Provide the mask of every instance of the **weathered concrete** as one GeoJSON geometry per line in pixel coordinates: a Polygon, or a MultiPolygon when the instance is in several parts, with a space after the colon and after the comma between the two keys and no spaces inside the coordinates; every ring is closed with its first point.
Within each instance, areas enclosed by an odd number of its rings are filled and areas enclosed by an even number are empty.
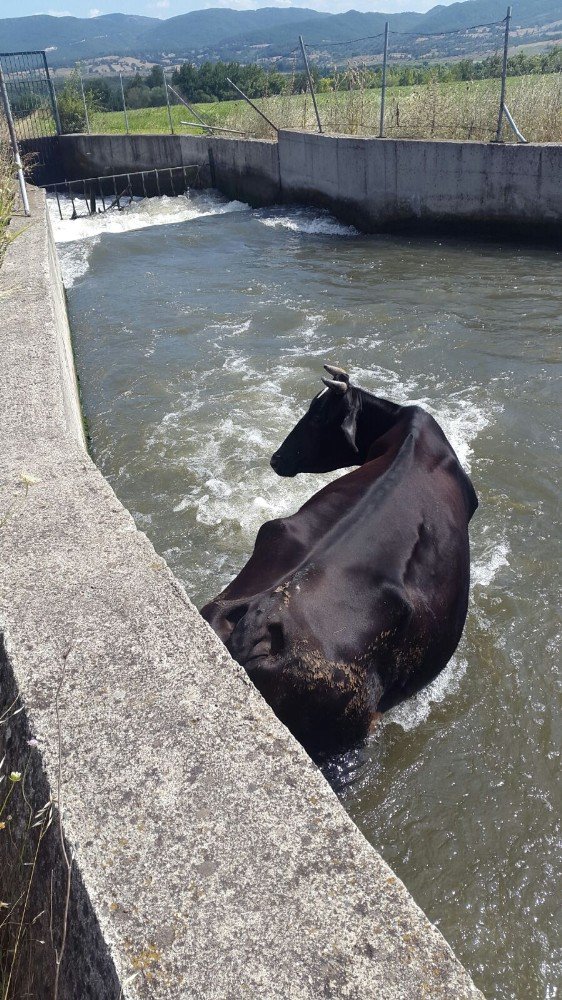
{"type": "Polygon", "coordinates": [[[281,201],[281,189],[279,165],[278,144],[273,141],[243,140],[231,140],[215,137],[208,140],[211,184],[229,197],[245,201],[253,205],[266,205],[281,201]]]}
{"type": "MultiPolygon", "coordinates": [[[[0,275],[1,353],[0,544],[1,548],[0,625],[6,649],[0,656],[3,705],[11,703],[17,691],[25,709],[0,730],[7,754],[6,769],[24,772],[26,796],[32,815],[60,785],[65,842],[74,851],[66,947],[61,966],[60,1000],[136,998],[147,1000],[237,1000],[245,996],[263,1000],[465,998],[481,997],[437,930],[427,921],[399,880],[360,834],[307,756],[281,724],[191,604],[184,591],[85,453],[77,414],[74,379],[67,347],[60,284],[41,193],[32,192],[33,220],[10,247],[0,275]],[[22,470],[40,480],[24,494],[22,470]],[[32,733],[39,747],[28,745],[32,733]]],[[[31,960],[41,997],[52,996],[56,946],[61,942],[66,878],[59,828],[55,822],[40,846],[28,914],[37,915],[31,960]],[[53,932],[48,926],[53,871],[53,932]]],[[[0,833],[2,894],[23,837],[36,837],[37,831],[25,834],[27,808],[17,789],[11,800],[13,840],[0,833]]]]}
{"type": "MultiPolygon", "coordinates": [[[[116,174],[123,174],[182,166],[197,167],[197,173],[189,172],[190,187],[217,187],[230,197],[244,200],[256,205],[280,201],[279,160],[277,142],[246,139],[231,141],[225,138],[202,136],[141,135],[92,135],[78,134],[51,138],[51,151],[41,146],[41,165],[36,172],[38,181],[42,184],[116,174]]],[[[22,144],[24,152],[33,152],[34,140],[22,144]]],[[[137,180],[134,192],[142,194],[142,182],[137,180]]],[[[165,175],[160,182],[166,185],[165,175]]]]}
{"type": "Polygon", "coordinates": [[[363,231],[444,229],[462,231],[463,235],[506,235],[560,238],[562,219],[562,145],[528,145],[356,138],[284,131],[279,134],[280,172],[284,198],[327,207],[339,217],[354,224],[363,231]]]}
{"type": "Polygon", "coordinates": [[[200,168],[192,186],[215,186],[228,196],[259,205],[296,201],[328,208],[337,216],[365,231],[448,231],[466,236],[505,237],[560,240],[562,231],[562,144],[529,145],[378,139],[323,135],[305,132],[281,131],[277,142],[201,136],[65,136],[54,139],[49,171],[42,170],[41,182],[192,164],[200,168]]]}

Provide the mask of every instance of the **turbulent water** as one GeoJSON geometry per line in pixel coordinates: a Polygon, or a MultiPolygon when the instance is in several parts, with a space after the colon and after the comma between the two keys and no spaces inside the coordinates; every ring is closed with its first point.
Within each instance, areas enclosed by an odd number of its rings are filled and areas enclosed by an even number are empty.
{"type": "Polygon", "coordinates": [[[82,394],[94,459],[199,605],[219,591],[246,561],[262,521],[294,510],[331,476],[278,479],[269,467],[269,458],[317,390],[324,360],[347,367],[357,384],[398,401],[422,403],[439,420],[473,479],[482,504],[471,525],[473,563],[471,604],[465,634],[457,655],[433,686],[391,713],[364,750],[329,762],[327,773],[360,828],[401,877],[429,917],[437,923],[488,998],[554,1000],[561,971],[557,918],[559,706],[556,524],[560,418],[554,381],[559,360],[560,258],[555,251],[435,240],[364,236],[321,213],[294,208],[255,211],[208,193],[175,199],[155,199],[100,218],[54,221],[68,297],[82,394]]]}

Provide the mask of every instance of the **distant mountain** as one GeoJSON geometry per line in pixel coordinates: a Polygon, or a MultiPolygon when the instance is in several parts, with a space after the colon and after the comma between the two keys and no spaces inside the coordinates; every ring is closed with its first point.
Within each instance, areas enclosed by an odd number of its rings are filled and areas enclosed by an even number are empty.
{"type": "MultiPolygon", "coordinates": [[[[129,57],[148,62],[175,62],[188,59],[198,63],[206,59],[234,59],[245,62],[278,60],[298,45],[298,37],[301,33],[311,50],[320,54],[328,46],[338,43],[341,58],[359,57],[376,48],[367,42],[355,40],[382,33],[387,19],[393,32],[414,34],[398,39],[403,58],[434,58],[483,52],[490,48],[490,35],[483,31],[456,39],[433,37],[440,32],[447,32],[505,18],[507,0],[468,0],[448,6],[438,5],[425,14],[410,13],[390,14],[349,12],[332,15],[304,8],[266,8],[244,11],[221,8],[199,10],[165,20],[140,16],[113,14],[84,19],[44,15],[0,19],[0,52],[46,48],[51,66],[64,68],[82,60],[92,67],[98,59],[129,57]],[[419,41],[422,33],[432,37],[425,42],[419,41]]],[[[515,0],[512,45],[560,40],[562,36],[562,0],[515,0]]],[[[497,47],[502,32],[499,28],[493,44],[497,47]]],[[[398,40],[395,34],[391,40],[395,51],[398,40]]]]}
{"type": "Polygon", "coordinates": [[[54,65],[70,65],[79,59],[123,52],[142,50],[148,33],[153,26],[158,26],[162,23],[158,19],[134,15],[125,15],[119,13],[84,19],[67,16],[34,15],[28,17],[0,19],[0,52],[20,51],[41,49],[50,50],[49,62],[54,65]]]}

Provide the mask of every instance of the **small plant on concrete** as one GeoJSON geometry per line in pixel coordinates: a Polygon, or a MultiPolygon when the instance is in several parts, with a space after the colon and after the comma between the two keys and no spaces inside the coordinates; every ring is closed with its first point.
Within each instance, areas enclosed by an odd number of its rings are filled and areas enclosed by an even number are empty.
{"type": "Polygon", "coordinates": [[[20,473],[20,483],[23,487],[24,491],[23,496],[20,489],[16,494],[13,501],[4,513],[0,513],[0,529],[2,529],[21,509],[28,495],[30,486],[38,485],[42,480],[27,472],[24,471],[20,473]]]}
{"type": "MultiPolygon", "coordinates": [[[[12,864],[3,866],[0,884],[0,1000],[15,1000],[23,995],[19,991],[23,982],[27,985],[26,997],[40,996],[33,988],[32,948],[35,944],[36,924],[42,914],[30,913],[30,900],[42,841],[51,824],[53,815],[52,802],[48,802],[35,812],[26,798],[25,781],[32,749],[38,741],[29,740],[30,749],[22,771],[10,770],[6,764],[6,755],[0,762],[0,856],[5,860],[10,857],[12,864]]],[[[0,714],[0,733],[8,728],[14,719],[23,709],[14,702],[0,714]]]]}

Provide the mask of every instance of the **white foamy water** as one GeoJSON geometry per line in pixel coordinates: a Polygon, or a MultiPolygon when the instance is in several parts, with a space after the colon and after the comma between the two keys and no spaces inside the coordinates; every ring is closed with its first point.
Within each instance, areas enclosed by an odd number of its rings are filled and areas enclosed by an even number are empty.
{"type": "Polygon", "coordinates": [[[73,208],[69,197],[59,197],[64,219],[60,219],[55,195],[48,196],[50,214],[56,242],[61,243],[80,241],[96,237],[103,233],[124,233],[149,227],[173,224],[208,216],[250,210],[248,205],[238,201],[229,201],[216,192],[196,191],[174,197],[165,196],[145,199],[134,198],[130,201],[122,199],[122,208],[113,207],[104,212],[100,211],[95,215],[88,215],[85,203],[75,199],[79,217],[72,219],[73,208]]]}
{"type": "Polygon", "coordinates": [[[290,210],[262,210],[256,213],[256,216],[263,225],[272,228],[282,228],[298,233],[311,235],[334,236],[358,236],[359,232],[355,227],[343,224],[337,220],[327,212],[304,208],[294,208],[290,210]]]}
{"type": "Polygon", "coordinates": [[[209,216],[249,211],[249,205],[238,201],[230,201],[214,191],[196,191],[173,197],[165,196],[147,199],[134,198],[128,202],[126,198],[121,200],[121,208],[115,207],[89,216],[85,200],[74,198],[78,218],[73,218],[73,203],[69,196],[59,196],[58,204],[55,195],[48,195],[47,199],[55,240],[59,247],[59,256],[64,285],[69,288],[88,272],[90,254],[103,235],[125,233],[156,226],[184,223],[209,216]],[[60,219],[59,205],[63,215],[60,219]]]}
{"type": "Polygon", "coordinates": [[[441,703],[458,691],[463,677],[466,672],[468,665],[466,659],[456,654],[432,683],[428,685],[417,694],[393,708],[382,719],[380,725],[385,726],[393,723],[399,726],[405,731],[409,731],[426,722],[431,713],[433,705],[441,703]]]}

